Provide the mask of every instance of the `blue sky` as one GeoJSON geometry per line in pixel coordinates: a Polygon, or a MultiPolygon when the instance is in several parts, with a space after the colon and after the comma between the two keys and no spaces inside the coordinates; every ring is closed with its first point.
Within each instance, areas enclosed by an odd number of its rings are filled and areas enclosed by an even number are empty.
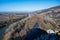
{"type": "Polygon", "coordinates": [[[60,5],[60,0],[0,0],[0,12],[6,12],[4,11],[9,12],[7,11],[11,12],[10,11],[16,12],[27,11],[34,11],[39,10],[46,9],[51,7],[60,5]]]}

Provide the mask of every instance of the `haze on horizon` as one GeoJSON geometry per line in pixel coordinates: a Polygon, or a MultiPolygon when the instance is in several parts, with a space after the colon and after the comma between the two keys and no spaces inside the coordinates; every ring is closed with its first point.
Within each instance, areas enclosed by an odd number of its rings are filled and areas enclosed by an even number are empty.
{"type": "Polygon", "coordinates": [[[12,12],[10,11],[17,12],[26,11],[27,12],[39,10],[45,9],[56,6],[60,5],[60,0],[0,0],[0,12],[12,12]]]}

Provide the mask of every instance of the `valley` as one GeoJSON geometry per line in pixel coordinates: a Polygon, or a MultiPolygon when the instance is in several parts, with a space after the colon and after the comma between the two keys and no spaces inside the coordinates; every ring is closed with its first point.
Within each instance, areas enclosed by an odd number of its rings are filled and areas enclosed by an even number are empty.
{"type": "Polygon", "coordinates": [[[0,29],[1,27],[0,32],[0,39],[3,40],[33,40],[33,39],[37,40],[40,39],[38,40],[42,39],[41,40],[44,38],[47,39],[45,40],[49,39],[50,36],[50,39],[56,40],[54,39],[58,40],[56,39],[60,40],[60,6],[55,6],[57,7],[53,7],[48,9],[40,10],[29,13],[26,14],[26,13],[22,15],[23,14],[18,15],[20,14],[15,14],[11,15],[13,14],[9,15],[1,15],[0,18],[0,29]],[[46,36],[47,38],[43,37],[46,36]],[[5,25],[7,26],[2,26],[5,25]],[[53,39],[52,37],[53,35],[53,39]],[[35,38],[36,38],[37,39],[35,39],[35,38]]]}

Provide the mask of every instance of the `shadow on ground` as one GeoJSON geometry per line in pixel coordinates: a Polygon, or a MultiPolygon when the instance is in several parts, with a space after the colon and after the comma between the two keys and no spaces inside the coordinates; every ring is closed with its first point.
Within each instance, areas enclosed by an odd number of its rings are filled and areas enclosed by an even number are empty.
{"type": "Polygon", "coordinates": [[[32,30],[32,31],[28,33],[25,39],[26,40],[60,40],[60,35],[56,34],[49,34],[43,30],[41,29],[36,28],[32,30]]]}

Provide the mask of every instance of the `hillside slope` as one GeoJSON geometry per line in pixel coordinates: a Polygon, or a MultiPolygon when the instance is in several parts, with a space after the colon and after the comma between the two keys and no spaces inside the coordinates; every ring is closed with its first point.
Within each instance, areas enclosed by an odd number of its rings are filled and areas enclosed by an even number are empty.
{"type": "MultiPolygon", "coordinates": [[[[35,15],[27,19],[27,20],[22,19],[25,21],[19,22],[13,26],[11,27],[11,25],[9,26],[9,28],[7,28],[5,35],[3,36],[3,40],[9,40],[9,39],[13,39],[13,40],[25,40],[26,35],[31,31],[36,28],[46,31],[48,34],[49,32],[47,32],[47,30],[49,30],[50,29],[54,31],[54,34],[58,33],[60,31],[60,6],[53,7],[48,9],[50,9],[42,10],[42,11],[36,11],[34,13],[36,13],[35,15]],[[36,23],[38,23],[36,24],[36,23]],[[37,25],[39,25],[37,26],[37,25]]],[[[32,12],[33,13],[33,12],[32,12]]],[[[13,24],[12,25],[13,25],[13,24]]],[[[39,30],[38,30],[39,31],[39,30]]],[[[38,32],[39,33],[39,32],[38,32]]],[[[37,34],[36,35],[37,35],[37,34]]]]}

